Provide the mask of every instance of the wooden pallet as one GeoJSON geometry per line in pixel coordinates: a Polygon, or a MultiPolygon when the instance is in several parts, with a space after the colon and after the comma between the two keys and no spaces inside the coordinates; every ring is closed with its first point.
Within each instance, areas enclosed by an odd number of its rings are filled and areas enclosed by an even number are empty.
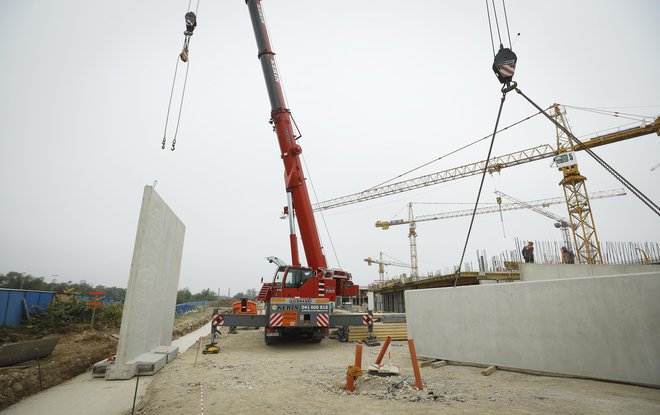
{"type": "MultiPolygon", "coordinates": [[[[384,341],[388,335],[393,340],[407,340],[407,327],[405,323],[374,323],[373,330],[373,334],[379,341],[384,341]]],[[[361,341],[366,339],[369,335],[368,328],[365,326],[361,327],[355,326],[351,326],[349,329],[349,334],[348,341],[361,341]]]]}

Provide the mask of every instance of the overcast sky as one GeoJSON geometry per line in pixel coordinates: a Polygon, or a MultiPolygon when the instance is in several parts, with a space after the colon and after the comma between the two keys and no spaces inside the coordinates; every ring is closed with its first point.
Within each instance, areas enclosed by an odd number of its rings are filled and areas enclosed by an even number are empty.
{"type": "MultiPolygon", "coordinates": [[[[57,280],[127,286],[143,187],[157,182],[156,190],[187,226],[179,287],[237,292],[259,287],[260,277],[271,278],[274,268],[263,258],[272,255],[290,261],[287,221],[278,218],[286,201],[279,147],[268,123],[270,109],[247,8],[243,0],[201,1],[197,27],[190,46],[190,69],[176,152],[160,148],[175,63],[183,41],[185,1],[99,1],[3,0],[0,4],[0,196],[0,273],[18,271],[57,280]]],[[[500,86],[491,70],[492,52],[484,1],[352,1],[264,0],[263,5],[290,108],[304,136],[299,142],[319,201],[364,190],[492,132],[500,97],[500,86]]],[[[660,57],[658,53],[660,1],[507,1],[508,20],[519,60],[515,78],[522,90],[544,108],[553,103],[660,116],[660,57]]],[[[330,266],[342,265],[362,285],[377,279],[377,268],[362,261],[381,252],[408,263],[410,259],[406,226],[383,231],[374,227],[375,220],[405,218],[408,201],[444,203],[415,207],[417,215],[460,209],[475,200],[479,176],[328,211],[324,215],[337,258],[320,215],[317,219],[330,266]]],[[[466,260],[475,262],[475,250],[484,248],[490,256],[514,248],[514,238],[559,241],[561,236],[550,220],[531,211],[513,211],[504,214],[505,238],[499,215],[477,216],[466,260]]],[[[630,195],[591,202],[601,241],[658,241],[660,219],[630,195]]],[[[649,135],[594,150],[656,202],[660,202],[660,167],[660,137],[649,135]]],[[[494,189],[527,200],[561,196],[560,174],[548,159],[510,168],[486,179],[482,202],[494,203],[494,189]]],[[[418,224],[419,274],[448,269],[460,260],[469,217],[418,224]]],[[[548,121],[537,117],[496,137],[494,156],[543,144],[556,144],[555,129],[548,121]]],[[[579,138],[631,121],[568,108],[568,119],[579,138]]],[[[418,171],[409,178],[485,159],[489,147],[486,141],[418,171]]],[[[580,168],[590,191],[620,188],[620,184],[584,153],[579,154],[580,168]]],[[[536,112],[514,92],[504,105],[502,127],[536,112]]],[[[566,206],[556,205],[548,209],[566,217],[566,206]]],[[[391,267],[388,275],[407,271],[391,267]]]]}

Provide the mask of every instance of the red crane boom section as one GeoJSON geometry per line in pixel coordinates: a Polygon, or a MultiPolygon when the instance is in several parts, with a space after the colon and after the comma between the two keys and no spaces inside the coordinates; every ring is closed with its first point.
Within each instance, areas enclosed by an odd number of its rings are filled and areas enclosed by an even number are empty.
{"type": "MultiPolygon", "coordinates": [[[[295,216],[297,221],[308,266],[315,269],[321,268],[326,269],[327,265],[320,241],[300,159],[302,148],[297,144],[290,110],[286,108],[283,90],[275,58],[275,54],[272,50],[264,16],[260,0],[248,0],[247,2],[259,52],[258,57],[261,63],[271,105],[271,117],[278,140],[285,171],[284,177],[286,189],[291,195],[294,210],[287,213],[295,216]]],[[[291,229],[290,239],[293,265],[299,265],[295,230],[291,229]]]]}

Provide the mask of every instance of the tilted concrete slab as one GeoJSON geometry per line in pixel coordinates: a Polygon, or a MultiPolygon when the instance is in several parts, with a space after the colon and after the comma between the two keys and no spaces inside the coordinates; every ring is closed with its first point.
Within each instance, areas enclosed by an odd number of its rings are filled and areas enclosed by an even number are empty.
{"type": "Polygon", "coordinates": [[[406,291],[407,318],[409,338],[414,339],[418,355],[440,359],[490,365],[655,386],[660,385],[660,271],[637,274],[567,279],[406,291]]]}
{"type": "Polygon", "coordinates": [[[159,347],[169,347],[171,343],[180,268],[181,264],[185,226],[152,187],[145,186],[139,220],[118,345],[116,359],[106,372],[106,379],[128,379],[134,376],[141,364],[153,364],[154,373],[164,365],[171,351],[164,353],[154,353],[159,347]]]}

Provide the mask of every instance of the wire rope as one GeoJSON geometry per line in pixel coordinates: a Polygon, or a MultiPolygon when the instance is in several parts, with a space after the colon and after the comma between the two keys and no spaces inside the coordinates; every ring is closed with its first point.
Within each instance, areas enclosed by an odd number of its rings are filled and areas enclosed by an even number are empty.
{"type": "Polygon", "coordinates": [[[168,104],[166,119],[162,143],[162,149],[165,149],[166,141],[166,136],[169,119],[169,118],[174,91],[178,69],[179,62],[179,58],[177,55],[176,62],[176,63],[172,85],[171,92],[168,104]]]}
{"type": "Polygon", "coordinates": [[[495,6],[494,1],[495,0],[492,0],[492,4],[494,13],[494,16],[495,20],[497,29],[498,37],[500,45],[502,44],[501,36],[500,32],[499,23],[495,6]]]}
{"type": "MultiPolygon", "coordinates": [[[[427,166],[442,159],[454,154],[480,142],[485,140],[493,136],[493,134],[490,134],[483,137],[458,148],[416,167],[409,170],[383,182],[375,185],[365,190],[366,191],[382,186],[390,182],[400,178],[404,176],[427,166]]],[[[540,114],[542,112],[538,112],[507,126],[496,132],[502,132],[522,123],[540,114]]]]}
{"type": "MultiPolygon", "coordinates": [[[[337,264],[340,269],[342,268],[340,262],[338,255],[337,255],[333,240],[328,227],[323,211],[320,212],[324,227],[328,236],[333,253],[337,262],[337,264]]],[[[304,157],[301,153],[301,158],[303,162],[304,168],[307,174],[314,197],[317,204],[319,203],[318,198],[309,169],[308,168],[304,157]]]]}
{"type": "Polygon", "coordinates": [[[456,287],[460,274],[462,265],[465,255],[474,221],[479,203],[480,196],[482,191],[485,177],[488,170],[488,166],[492,151],[503,107],[506,97],[506,93],[503,93],[492,137],[488,153],[481,178],[480,184],[472,215],[461,257],[456,274],[453,286],[456,287]]]}
{"type": "Polygon", "coordinates": [[[489,8],[488,4],[488,0],[485,0],[487,11],[489,25],[489,29],[490,33],[491,43],[493,55],[495,58],[496,53],[495,52],[494,41],[493,37],[492,26],[489,8]]]}
{"type": "Polygon", "coordinates": [[[509,29],[508,18],[506,10],[505,2],[506,1],[502,0],[503,7],[505,20],[506,24],[507,33],[509,41],[509,48],[512,48],[512,44],[509,29]]]}

